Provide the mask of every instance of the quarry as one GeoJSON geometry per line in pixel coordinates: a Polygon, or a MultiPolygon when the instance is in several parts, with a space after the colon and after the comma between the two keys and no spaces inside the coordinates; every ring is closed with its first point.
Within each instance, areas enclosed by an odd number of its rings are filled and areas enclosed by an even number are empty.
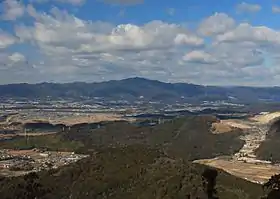
{"type": "Polygon", "coordinates": [[[194,160],[194,163],[204,164],[213,167],[223,170],[231,174],[255,183],[263,184],[265,182],[273,175],[280,174],[280,165],[274,164],[270,161],[261,160],[257,159],[255,152],[259,147],[262,142],[265,141],[268,132],[273,122],[277,121],[280,116],[280,112],[276,112],[272,113],[267,113],[259,114],[253,117],[243,120],[238,119],[232,120],[222,120],[217,123],[212,123],[212,129],[213,133],[217,134],[222,133],[230,133],[232,129],[237,128],[242,129],[242,134],[240,138],[246,142],[241,149],[231,157],[218,157],[211,159],[194,160]]]}

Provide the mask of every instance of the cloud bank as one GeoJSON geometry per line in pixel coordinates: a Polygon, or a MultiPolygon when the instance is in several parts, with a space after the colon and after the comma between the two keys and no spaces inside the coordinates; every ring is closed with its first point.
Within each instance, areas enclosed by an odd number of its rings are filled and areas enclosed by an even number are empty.
{"type": "MultiPolygon", "coordinates": [[[[16,23],[12,33],[0,29],[0,57],[1,62],[0,83],[27,82],[53,81],[58,82],[83,81],[91,82],[125,78],[133,76],[139,76],[171,82],[190,82],[200,84],[231,85],[279,85],[280,70],[278,66],[280,59],[279,53],[280,47],[280,31],[264,26],[254,26],[249,23],[241,23],[224,13],[215,13],[211,16],[205,18],[198,23],[197,29],[189,28],[184,24],[167,22],[158,20],[150,21],[141,25],[132,23],[120,24],[98,21],[85,20],[54,6],[49,12],[40,12],[30,4],[26,5],[16,4],[11,0],[10,9],[5,12],[3,16],[6,20],[15,20],[25,15],[31,19],[32,23],[16,23]],[[17,51],[20,47],[26,49],[25,51],[17,51]]],[[[260,6],[241,3],[237,9],[243,12],[256,12],[261,10],[260,6]]],[[[55,0],[61,2],[80,5],[84,1],[74,0],[55,0]]],[[[106,3],[130,4],[141,3],[138,1],[111,1],[106,3]]]]}

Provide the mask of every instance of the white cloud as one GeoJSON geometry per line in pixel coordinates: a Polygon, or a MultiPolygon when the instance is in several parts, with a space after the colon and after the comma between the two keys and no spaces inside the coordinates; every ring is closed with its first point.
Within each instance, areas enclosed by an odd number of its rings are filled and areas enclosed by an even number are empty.
{"type": "Polygon", "coordinates": [[[235,68],[236,69],[241,69],[239,68],[258,66],[262,64],[264,60],[262,52],[258,49],[261,47],[257,45],[248,44],[244,43],[220,43],[218,44],[213,46],[209,49],[214,57],[222,63],[222,67],[226,67],[229,69],[235,68]]]}
{"type": "Polygon", "coordinates": [[[12,36],[9,34],[5,32],[0,29],[0,49],[3,49],[9,46],[14,44],[15,42],[16,44],[16,39],[12,36]]]}
{"type": "MultiPolygon", "coordinates": [[[[29,73],[30,77],[28,78],[32,79],[32,73],[31,75],[28,71],[30,70],[27,64],[25,56],[20,53],[16,52],[12,53],[13,54],[6,52],[0,52],[0,78],[3,72],[4,73],[9,73],[11,74],[6,77],[1,77],[5,79],[7,78],[9,79],[13,73],[18,73],[25,72],[29,73]],[[20,71],[17,70],[20,68],[20,71]]],[[[16,79],[10,79],[10,81],[14,81],[16,79]]]]}
{"type": "Polygon", "coordinates": [[[57,9],[51,11],[52,15],[37,13],[32,6],[28,6],[28,13],[36,19],[34,26],[17,26],[15,30],[16,35],[23,41],[35,43],[42,48],[49,51],[49,50],[53,49],[57,51],[64,50],[68,53],[70,52],[85,53],[95,53],[111,51],[138,50],[147,50],[165,48],[170,48],[178,45],[191,47],[203,45],[203,39],[191,33],[180,25],[165,23],[161,21],[152,21],[142,26],[138,26],[133,24],[122,24],[115,26],[111,24],[100,22],[96,22],[84,21],[57,9]]]}
{"type": "Polygon", "coordinates": [[[256,4],[250,4],[245,2],[241,2],[243,3],[238,4],[236,10],[237,8],[237,12],[242,13],[244,12],[251,13],[259,12],[262,8],[260,5],[256,4]]]}
{"type": "Polygon", "coordinates": [[[272,12],[275,13],[280,13],[280,7],[275,5],[273,6],[272,7],[272,12]]]}
{"type": "Polygon", "coordinates": [[[177,34],[174,40],[175,44],[180,45],[184,44],[192,46],[200,46],[204,44],[204,40],[203,39],[193,35],[183,34],[185,33],[181,33],[177,34]]]}
{"type": "Polygon", "coordinates": [[[218,60],[213,57],[209,54],[203,51],[200,51],[196,50],[198,51],[193,51],[188,53],[182,57],[182,60],[188,62],[196,63],[201,64],[213,64],[218,63],[218,60]]]}
{"type": "Polygon", "coordinates": [[[280,43],[280,32],[274,30],[270,28],[264,26],[260,26],[254,27],[247,23],[242,23],[235,29],[227,32],[222,35],[217,36],[217,41],[220,42],[250,42],[257,43],[265,45],[268,44],[275,45],[279,45],[280,43]]]}
{"type": "Polygon", "coordinates": [[[13,53],[13,54],[9,56],[9,59],[13,62],[24,62],[25,60],[25,56],[21,54],[16,52],[17,53],[13,53]]]}
{"type": "Polygon", "coordinates": [[[226,14],[222,13],[215,13],[215,14],[203,20],[200,24],[198,28],[198,32],[203,35],[206,36],[211,36],[224,33],[225,32],[234,28],[235,26],[235,20],[230,17],[226,14]]]}
{"type": "Polygon", "coordinates": [[[159,21],[153,21],[143,26],[139,26],[131,24],[121,24],[113,28],[110,33],[104,34],[93,34],[95,33],[82,34],[79,36],[83,37],[87,37],[90,41],[81,45],[79,51],[91,52],[95,52],[113,50],[143,50],[164,48],[168,48],[172,47],[176,45],[199,46],[203,45],[203,39],[189,33],[185,30],[177,25],[173,24],[169,24],[159,21]]]}
{"type": "Polygon", "coordinates": [[[7,20],[15,20],[20,17],[24,15],[25,9],[23,5],[20,1],[16,0],[4,0],[3,4],[4,8],[4,13],[3,11],[2,19],[7,20]]]}
{"type": "Polygon", "coordinates": [[[28,6],[27,13],[35,19],[33,26],[20,25],[16,26],[15,31],[16,36],[24,43],[28,43],[40,50],[33,51],[41,54],[36,57],[42,56],[43,62],[39,63],[34,63],[35,67],[40,73],[53,78],[61,77],[60,81],[74,81],[80,78],[87,82],[87,78],[91,81],[100,80],[99,76],[106,79],[123,78],[130,76],[137,76],[144,74],[151,78],[166,78],[165,74],[171,74],[172,69],[168,68],[181,57],[179,48],[190,49],[201,47],[204,43],[203,39],[190,32],[183,26],[176,24],[171,24],[160,21],[152,21],[141,26],[133,24],[124,24],[114,25],[109,23],[101,22],[84,21],[74,16],[55,8],[51,10],[50,14],[42,13],[37,12],[32,6],[28,6]],[[150,73],[145,73],[150,70],[150,73]],[[61,75],[62,73],[67,75],[61,75]]]}
{"type": "Polygon", "coordinates": [[[201,22],[196,33],[187,29],[184,24],[169,23],[161,21],[151,21],[144,24],[113,24],[100,21],[83,20],[65,11],[54,8],[47,13],[39,12],[29,4],[26,8],[26,13],[33,18],[32,23],[17,23],[14,30],[16,38],[0,30],[0,81],[8,83],[15,80],[32,82],[41,81],[56,81],[60,82],[79,81],[100,81],[125,78],[133,76],[142,76],[153,79],[174,82],[190,82],[200,84],[217,84],[221,85],[230,84],[254,85],[261,84],[279,84],[280,70],[276,70],[280,63],[279,51],[280,47],[280,37],[278,31],[264,26],[253,26],[248,23],[237,24],[232,18],[223,13],[217,13],[201,22]],[[5,48],[16,43],[18,45],[24,45],[29,59],[16,52],[11,53],[12,47],[5,51],[5,48]],[[199,35],[211,36],[207,43],[199,35]],[[264,67],[269,63],[271,67],[264,67]],[[257,82],[260,78],[263,82],[257,82]]]}

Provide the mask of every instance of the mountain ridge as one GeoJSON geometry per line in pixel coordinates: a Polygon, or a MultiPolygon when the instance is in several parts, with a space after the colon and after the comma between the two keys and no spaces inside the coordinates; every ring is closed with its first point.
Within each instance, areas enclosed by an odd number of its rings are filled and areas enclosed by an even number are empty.
{"type": "Polygon", "coordinates": [[[235,88],[256,88],[260,89],[269,88],[280,88],[280,86],[252,86],[232,85],[226,85],[228,86],[217,85],[197,84],[188,82],[165,82],[160,80],[152,79],[142,77],[134,76],[136,77],[132,77],[116,80],[111,80],[96,82],[92,81],[92,82],[79,81],[67,82],[49,82],[45,81],[36,83],[30,83],[24,82],[18,83],[14,83],[0,84],[0,88],[2,86],[21,85],[36,85],[51,84],[55,85],[57,84],[61,85],[78,84],[95,84],[110,83],[126,81],[142,81],[155,82],[167,84],[183,85],[188,84],[186,85],[191,85],[205,87],[211,87],[228,88],[226,89],[235,88]]]}
{"type": "Polygon", "coordinates": [[[140,98],[149,101],[160,101],[173,102],[180,101],[191,102],[212,101],[223,100],[237,102],[246,102],[269,101],[271,102],[280,101],[280,87],[255,87],[239,86],[233,87],[211,86],[200,85],[189,83],[167,83],[156,80],[152,80],[139,77],[135,77],[119,80],[113,80],[102,82],[88,83],[84,82],[62,83],[46,83],[30,84],[26,83],[14,84],[0,85],[0,98],[14,98],[18,97],[29,98],[44,98],[48,97],[57,98],[85,98],[100,97],[109,100],[115,100],[124,99],[130,101],[134,101],[140,98]]]}

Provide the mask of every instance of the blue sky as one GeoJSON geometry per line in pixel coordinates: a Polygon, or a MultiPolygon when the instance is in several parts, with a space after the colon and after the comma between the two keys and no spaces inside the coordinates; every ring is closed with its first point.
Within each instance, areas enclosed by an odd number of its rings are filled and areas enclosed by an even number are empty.
{"type": "Polygon", "coordinates": [[[82,81],[91,82],[125,78],[139,76],[169,82],[189,82],[198,84],[217,85],[236,85],[267,86],[280,85],[280,22],[280,1],[272,0],[250,0],[242,1],[224,0],[220,1],[202,0],[86,0],[3,0],[0,7],[0,84],[24,82],[35,83],[44,81],[51,82],[63,82],[82,81]]]}

